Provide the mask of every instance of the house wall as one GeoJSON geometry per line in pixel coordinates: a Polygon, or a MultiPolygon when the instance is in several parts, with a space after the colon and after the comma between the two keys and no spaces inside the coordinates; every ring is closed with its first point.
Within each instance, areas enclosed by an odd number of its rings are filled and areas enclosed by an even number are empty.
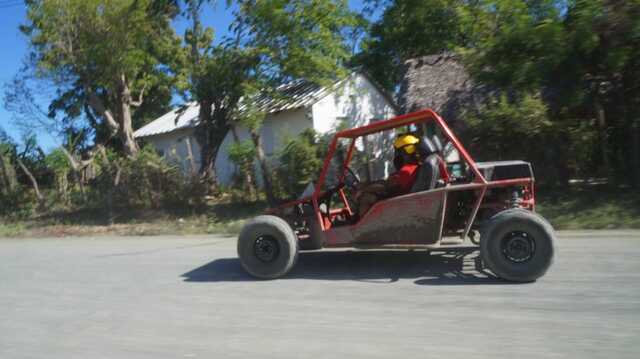
{"type": "MultiPolygon", "coordinates": [[[[367,78],[361,75],[354,75],[340,88],[324,97],[310,107],[290,110],[268,115],[261,130],[261,138],[265,154],[273,159],[287,139],[294,137],[307,129],[314,129],[321,134],[333,131],[343,122],[350,127],[367,124],[373,119],[385,119],[395,116],[393,107],[387,100],[367,78]]],[[[186,173],[191,172],[191,162],[188,158],[187,142],[191,143],[196,171],[200,166],[200,148],[193,134],[199,129],[183,129],[164,134],[147,137],[144,139],[153,145],[170,162],[179,164],[186,173]]],[[[237,170],[235,165],[228,159],[228,150],[234,139],[231,131],[225,137],[218,153],[215,164],[219,182],[224,185],[231,185],[237,170]]],[[[377,168],[376,172],[383,176],[388,174],[389,162],[384,157],[381,149],[389,147],[385,136],[372,139],[375,164],[377,168]]],[[[238,126],[236,131],[240,141],[250,140],[249,132],[244,128],[238,126]]],[[[256,180],[260,181],[259,169],[256,165],[256,180]]],[[[364,151],[364,144],[358,143],[359,151],[364,151]]]]}
{"type": "Polygon", "coordinates": [[[369,123],[373,119],[387,119],[395,115],[395,110],[383,95],[365,76],[358,74],[349,78],[346,83],[335,91],[329,94],[313,105],[312,109],[314,128],[320,133],[327,133],[335,130],[340,126],[352,127],[361,126],[369,123]]]}
{"type": "MultiPolygon", "coordinates": [[[[341,88],[328,95],[312,106],[314,127],[319,133],[326,133],[341,128],[349,128],[361,126],[368,124],[373,120],[383,120],[396,116],[395,109],[383,94],[364,75],[356,74],[349,79],[341,88]]],[[[386,177],[392,170],[392,158],[393,152],[392,143],[396,136],[391,130],[389,133],[377,134],[368,136],[365,143],[360,139],[356,144],[357,151],[354,155],[354,159],[361,159],[369,164],[369,170],[365,170],[366,164],[362,163],[360,167],[360,174],[362,178],[379,179],[386,177]]]]}
{"type": "MultiPolygon", "coordinates": [[[[287,139],[293,138],[305,130],[313,127],[313,122],[307,109],[301,108],[268,115],[265,120],[261,129],[261,139],[265,153],[269,157],[277,156],[278,150],[282,148],[287,139]]],[[[223,184],[227,185],[232,183],[236,171],[236,167],[228,157],[228,151],[229,147],[234,141],[233,135],[230,132],[225,138],[218,153],[215,164],[217,172],[218,180],[223,184]]],[[[245,128],[238,126],[236,131],[240,141],[250,140],[249,133],[245,128]]],[[[260,170],[256,165],[257,181],[261,183],[260,170]]]]}
{"type": "Polygon", "coordinates": [[[192,128],[178,130],[163,134],[153,136],[145,137],[145,142],[151,144],[161,156],[165,158],[169,163],[176,164],[181,168],[184,173],[189,173],[193,170],[197,172],[200,169],[201,157],[200,147],[194,137],[194,129],[192,128]],[[193,164],[189,156],[188,144],[191,144],[191,153],[193,157],[193,164]]]}

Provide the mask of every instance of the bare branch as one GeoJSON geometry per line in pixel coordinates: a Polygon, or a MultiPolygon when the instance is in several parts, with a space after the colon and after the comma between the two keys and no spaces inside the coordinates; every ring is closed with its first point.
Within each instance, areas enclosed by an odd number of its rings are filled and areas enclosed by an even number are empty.
{"type": "Polygon", "coordinates": [[[97,144],[95,148],[96,152],[101,154],[105,163],[110,166],[111,165],[109,160],[108,159],[105,147],[100,144],[97,144]]]}
{"type": "Polygon", "coordinates": [[[64,147],[61,147],[61,149],[69,161],[72,167],[75,172],[79,172],[80,171],[92,163],[95,157],[95,154],[92,155],[90,159],[86,160],[80,160],[76,158],[64,147]]]}
{"type": "Polygon", "coordinates": [[[122,169],[122,167],[117,164],[116,165],[116,173],[114,177],[113,184],[115,187],[119,186],[121,177],[122,169]]]}
{"type": "Polygon", "coordinates": [[[113,134],[118,131],[120,127],[118,123],[115,119],[112,112],[105,107],[103,101],[92,91],[87,88],[84,89],[88,95],[88,100],[89,104],[94,111],[103,117],[107,124],[113,134]]]}
{"type": "Polygon", "coordinates": [[[137,101],[132,101],[131,104],[132,106],[137,107],[141,106],[143,102],[143,98],[147,83],[145,82],[143,85],[142,89],[140,91],[137,101]]]}
{"type": "Polygon", "coordinates": [[[20,167],[30,180],[32,184],[32,186],[36,194],[38,200],[41,204],[44,199],[39,189],[39,187],[37,181],[31,172],[24,164],[21,159],[17,156],[15,157],[17,162],[20,167]]]}

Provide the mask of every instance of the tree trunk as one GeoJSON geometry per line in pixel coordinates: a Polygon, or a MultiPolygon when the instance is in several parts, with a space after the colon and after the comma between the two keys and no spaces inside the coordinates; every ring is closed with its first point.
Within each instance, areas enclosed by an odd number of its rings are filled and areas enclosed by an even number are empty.
{"type": "Polygon", "coordinates": [[[211,147],[211,141],[212,123],[211,109],[212,103],[206,100],[202,100],[198,102],[199,108],[199,122],[202,127],[201,135],[198,139],[201,147],[201,164],[199,172],[202,180],[207,182],[214,178],[214,157],[213,150],[211,147]]]}
{"type": "Polygon", "coordinates": [[[611,173],[611,166],[609,158],[609,150],[607,128],[606,118],[604,106],[602,104],[599,95],[596,95],[594,99],[594,104],[599,133],[600,143],[600,148],[602,164],[602,171],[609,181],[612,178],[611,173]]]}
{"type": "Polygon", "coordinates": [[[96,153],[101,155],[104,164],[107,170],[106,172],[110,175],[108,179],[108,185],[106,197],[107,221],[107,225],[113,225],[115,222],[114,199],[115,195],[120,184],[122,169],[120,165],[116,162],[110,162],[107,156],[106,150],[103,146],[99,145],[96,150],[96,153]]]}
{"type": "Polygon", "coordinates": [[[251,130],[251,137],[256,150],[256,156],[258,160],[261,170],[264,186],[266,196],[268,202],[270,206],[274,206],[276,203],[276,199],[273,190],[271,175],[261,143],[261,139],[258,132],[251,130]]]}
{"type": "Polygon", "coordinates": [[[5,159],[4,154],[0,153],[0,177],[2,188],[0,189],[3,194],[7,194],[13,191],[17,183],[16,177],[15,170],[8,160],[5,159]]]}
{"type": "Polygon", "coordinates": [[[110,132],[109,139],[117,134],[123,144],[124,151],[127,156],[134,156],[140,151],[133,135],[131,106],[140,106],[142,103],[143,91],[140,92],[138,100],[134,102],[131,96],[130,90],[125,78],[122,74],[117,81],[118,85],[118,92],[115,97],[119,103],[116,107],[117,112],[115,117],[113,110],[107,108],[101,98],[94,93],[89,86],[85,86],[85,91],[87,94],[89,106],[96,114],[102,117],[110,132]]]}
{"type": "Polygon", "coordinates": [[[109,226],[115,224],[115,218],[116,218],[114,210],[114,198],[118,187],[120,183],[120,181],[122,170],[121,166],[115,165],[115,172],[113,176],[113,181],[110,186],[108,190],[107,199],[107,209],[108,213],[107,218],[109,226]]]}
{"type": "MultiPolygon", "coordinates": [[[[245,189],[249,195],[250,199],[253,200],[256,196],[256,189],[252,173],[253,167],[253,163],[243,163],[239,166],[242,173],[244,181],[244,185],[245,189]]],[[[231,126],[231,132],[233,136],[235,144],[239,144],[241,142],[237,133],[236,125],[231,126]]]]}
{"type": "Polygon", "coordinates": [[[16,156],[16,160],[18,164],[23,171],[27,176],[31,182],[37,198],[38,200],[39,208],[37,209],[42,210],[44,207],[44,198],[41,193],[36,179],[31,172],[24,164],[20,159],[20,158],[16,156]]]}
{"type": "Polygon", "coordinates": [[[95,156],[98,153],[96,152],[87,160],[78,159],[73,155],[62,145],[60,148],[67,158],[72,170],[73,177],[75,182],[78,186],[80,190],[83,201],[86,201],[86,195],[84,185],[84,177],[82,172],[89,166],[93,163],[95,156]]]}
{"type": "Polygon", "coordinates": [[[136,156],[139,151],[139,148],[137,144],[133,135],[132,122],[131,114],[130,109],[128,105],[123,105],[123,120],[122,127],[120,133],[120,137],[123,144],[124,150],[126,155],[130,157],[136,156]]]}
{"type": "Polygon", "coordinates": [[[192,149],[192,144],[190,138],[190,136],[186,136],[185,142],[187,149],[187,153],[190,166],[191,177],[193,177],[197,174],[197,170],[195,160],[192,149]]]}
{"type": "MultiPolygon", "coordinates": [[[[133,103],[131,92],[128,84],[124,75],[121,75],[120,84],[120,90],[121,92],[119,97],[120,103],[120,137],[126,155],[130,157],[134,156],[140,151],[133,135],[132,118],[131,107],[133,103]]],[[[142,98],[140,98],[137,104],[139,106],[142,102],[142,98]]]]}
{"type": "Polygon", "coordinates": [[[201,160],[200,175],[202,181],[209,184],[210,190],[214,191],[218,189],[218,184],[215,169],[215,163],[219,149],[230,127],[226,111],[222,110],[211,111],[212,105],[210,101],[204,100],[199,103],[200,107],[199,117],[201,125],[203,123],[203,133],[198,140],[201,146],[201,160]]]}
{"type": "Polygon", "coordinates": [[[632,122],[632,129],[631,127],[632,135],[632,162],[633,172],[632,174],[633,178],[632,182],[632,186],[636,188],[640,185],[640,119],[634,119],[632,122]]]}

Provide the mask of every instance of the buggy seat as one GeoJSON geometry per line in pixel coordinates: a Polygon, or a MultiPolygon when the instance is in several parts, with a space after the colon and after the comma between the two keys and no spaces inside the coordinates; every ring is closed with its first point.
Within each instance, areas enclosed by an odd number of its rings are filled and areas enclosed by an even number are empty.
{"type": "Polygon", "coordinates": [[[418,146],[418,152],[421,159],[419,171],[410,192],[412,193],[434,189],[438,187],[443,186],[448,178],[448,175],[444,161],[442,158],[442,152],[443,148],[439,140],[435,135],[432,139],[423,135],[418,146]]]}

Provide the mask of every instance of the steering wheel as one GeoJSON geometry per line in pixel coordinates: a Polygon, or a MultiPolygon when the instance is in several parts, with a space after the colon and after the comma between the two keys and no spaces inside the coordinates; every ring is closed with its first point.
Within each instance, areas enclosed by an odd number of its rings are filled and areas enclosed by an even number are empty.
{"type": "Polygon", "coordinates": [[[356,190],[358,185],[361,181],[357,173],[354,171],[348,166],[345,167],[346,171],[344,178],[344,184],[348,187],[353,190],[356,190]]]}
{"type": "Polygon", "coordinates": [[[333,194],[342,188],[347,187],[350,191],[348,192],[353,192],[357,191],[357,186],[361,181],[357,173],[347,166],[344,175],[344,179],[342,182],[335,185],[329,188],[325,191],[323,196],[323,200],[330,200],[333,194]]]}

